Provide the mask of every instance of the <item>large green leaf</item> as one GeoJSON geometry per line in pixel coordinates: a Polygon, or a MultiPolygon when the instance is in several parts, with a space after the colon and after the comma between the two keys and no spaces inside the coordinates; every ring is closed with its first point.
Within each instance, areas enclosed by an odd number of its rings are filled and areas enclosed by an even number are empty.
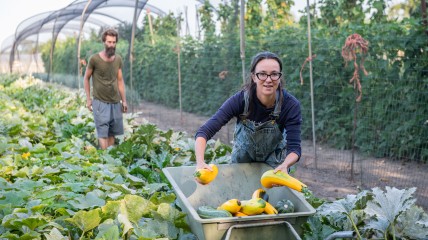
{"type": "Polygon", "coordinates": [[[0,204],[5,204],[10,203],[14,205],[12,206],[19,206],[23,205],[26,201],[27,197],[29,197],[29,193],[26,191],[7,191],[5,192],[0,192],[1,196],[2,196],[0,199],[0,204]]]}
{"type": "Polygon", "coordinates": [[[180,231],[178,229],[173,223],[159,219],[147,219],[141,227],[134,230],[137,236],[147,239],[155,239],[159,238],[164,237],[168,239],[177,239],[177,237],[180,231]]]}
{"type": "Polygon", "coordinates": [[[184,213],[171,206],[170,204],[166,203],[160,203],[158,207],[157,212],[162,218],[163,219],[169,221],[174,222],[175,219],[178,219],[183,217],[184,213]]]}
{"type": "Polygon", "coordinates": [[[162,191],[158,191],[154,193],[153,194],[150,198],[150,201],[157,205],[158,205],[161,203],[172,203],[175,201],[176,197],[176,195],[175,194],[171,192],[172,193],[167,193],[162,191]]]}
{"type": "Polygon", "coordinates": [[[338,213],[343,214],[350,216],[352,212],[352,211],[361,209],[365,206],[365,202],[367,201],[368,190],[367,192],[366,190],[361,192],[356,195],[351,194],[346,196],[345,198],[337,200],[331,203],[323,204],[319,209],[318,214],[323,215],[330,215],[334,213],[338,213]]]}
{"type": "Polygon", "coordinates": [[[166,183],[149,183],[151,184],[147,184],[144,188],[144,191],[151,195],[155,194],[157,192],[162,192],[162,189],[168,186],[166,183]]]}
{"type": "Polygon", "coordinates": [[[122,237],[127,234],[130,233],[128,232],[134,228],[126,213],[119,213],[118,217],[118,221],[123,225],[123,228],[122,237]]]}
{"type": "Polygon", "coordinates": [[[62,235],[60,231],[56,228],[52,228],[50,232],[48,233],[44,233],[44,235],[46,239],[47,240],[65,240],[69,239],[67,237],[62,235]]]}
{"type": "Polygon", "coordinates": [[[22,226],[23,225],[21,220],[27,218],[28,216],[28,214],[24,213],[11,213],[13,214],[9,214],[3,217],[2,222],[2,226],[11,229],[16,230],[20,230],[22,226]]]}
{"type": "Polygon", "coordinates": [[[35,230],[35,228],[42,226],[49,222],[49,221],[46,217],[42,216],[31,216],[27,218],[22,220],[22,224],[28,227],[29,229],[34,230],[35,230]]]}
{"type": "Polygon", "coordinates": [[[425,213],[423,209],[417,206],[412,206],[412,207],[400,215],[398,219],[400,223],[397,227],[398,235],[400,237],[409,237],[413,239],[428,239],[428,214],[425,213]]]}
{"type": "Polygon", "coordinates": [[[326,238],[336,231],[339,231],[331,226],[323,224],[320,218],[311,216],[303,227],[305,228],[304,235],[304,239],[309,240],[321,240],[326,238]]]}
{"type": "Polygon", "coordinates": [[[72,218],[68,218],[65,220],[73,224],[78,227],[78,228],[84,232],[86,232],[97,227],[100,223],[101,221],[100,212],[100,208],[88,211],[86,211],[82,210],[77,212],[72,218]]]}
{"type": "Polygon", "coordinates": [[[95,240],[119,240],[120,238],[119,229],[117,225],[115,224],[113,220],[109,219],[100,224],[98,228],[98,233],[96,237],[95,236],[95,240]]]}
{"type": "Polygon", "coordinates": [[[384,192],[379,188],[373,188],[373,201],[368,202],[366,210],[367,214],[374,216],[378,218],[384,218],[392,224],[398,216],[403,212],[410,208],[414,204],[416,200],[412,196],[416,189],[417,188],[403,189],[398,189],[394,187],[390,187],[386,186],[386,192],[384,192]]]}
{"type": "Polygon", "coordinates": [[[73,200],[69,200],[68,203],[69,203],[74,207],[78,209],[90,209],[96,207],[100,207],[105,205],[105,200],[99,197],[96,192],[89,192],[84,196],[78,197],[73,200]]]}
{"type": "Polygon", "coordinates": [[[109,186],[113,187],[118,190],[125,194],[135,194],[136,192],[136,190],[128,188],[125,184],[117,184],[110,182],[104,182],[104,184],[109,186]]]}
{"type": "MultiPolygon", "coordinates": [[[[126,208],[127,213],[128,211],[129,220],[135,223],[136,223],[140,220],[142,216],[148,215],[151,211],[156,209],[156,205],[154,204],[150,201],[142,197],[135,195],[126,195],[124,199],[123,200],[125,204],[126,208]]],[[[120,209],[123,210],[125,209],[120,209]]]]}
{"type": "Polygon", "coordinates": [[[397,219],[400,215],[402,213],[409,209],[416,201],[411,195],[416,191],[416,188],[404,189],[400,190],[396,188],[386,187],[386,192],[384,192],[379,188],[373,188],[373,200],[367,203],[367,207],[364,212],[370,216],[374,216],[367,223],[365,229],[369,229],[371,228],[380,232],[381,233],[385,233],[388,227],[395,224],[397,219]]]}
{"type": "Polygon", "coordinates": [[[122,201],[109,201],[102,207],[101,207],[103,215],[106,218],[110,218],[115,219],[119,212],[122,201]]]}

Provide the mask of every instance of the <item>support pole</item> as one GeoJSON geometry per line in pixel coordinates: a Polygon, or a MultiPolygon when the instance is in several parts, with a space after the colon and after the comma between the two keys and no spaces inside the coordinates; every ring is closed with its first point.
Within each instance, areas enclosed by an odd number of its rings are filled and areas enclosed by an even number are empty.
{"type": "Polygon", "coordinates": [[[176,48],[177,54],[177,59],[178,77],[178,82],[179,100],[180,118],[180,122],[181,126],[183,125],[182,108],[182,98],[181,79],[181,66],[180,51],[181,53],[180,44],[180,20],[178,16],[177,21],[177,44],[176,48]]]}
{"type": "MultiPolygon", "coordinates": [[[[80,91],[80,73],[81,71],[80,56],[81,43],[83,24],[84,26],[84,16],[88,7],[90,4],[92,0],[88,0],[87,4],[86,4],[81,16],[80,27],[78,38],[77,58],[77,77],[76,77],[78,84],[78,88],[80,91]]],[[[52,63],[51,64],[52,66],[52,63]]]]}
{"type": "Polygon", "coordinates": [[[154,43],[154,38],[153,29],[151,17],[150,11],[149,9],[145,10],[147,11],[147,15],[149,23],[149,28],[150,30],[151,42],[153,46],[155,42],[154,43]]]}
{"type": "Polygon", "coordinates": [[[242,72],[243,84],[245,84],[245,0],[241,0],[240,3],[240,55],[242,63],[242,72]]]}
{"type": "MultiPolygon", "coordinates": [[[[315,169],[317,169],[317,163],[316,142],[315,125],[314,104],[313,76],[312,67],[312,60],[309,61],[310,75],[310,87],[311,105],[312,125],[313,146],[313,151],[314,159],[315,169]]],[[[308,44],[309,58],[313,57],[312,56],[311,41],[311,32],[310,15],[309,0],[307,0],[307,15],[308,35],[308,44]]]]}
{"type": "Polygon", "coordinates": [[[428,34],[428,31],[427,26],[428,28],[427,12],[426,0],[421,0],[421,8],[422,22],[423,26],[424,24],[425,29],[425,33],[428,34]]]}
{"type": "Polygon", "coordinates": [[[59,15],[59,13],[57,13],[54,26],[52,29],[52,40],[50,49],[49,60],[50,61],[49,64],[48,76],[47,76],[49,83],[52,83],[52,76],[51,76],[53,69],[53,60],[54,48],[56,39],[55,34],[55,28],[59,15]]]}
{"type": "MultiPolygon", "coordinates": [[[[135,32],[137,19],[138,1],[139,0],[135,0],[135,5],[133,19],[131,37],[130,47],[129,56],[129,62],[130,70],[129,68],[130,74],[130,81],[131,95],[132,97],[135,92],[133,88],[133,70],[134,50],[134,46],[135,32]]],[[[131,113],[134,113],[134,98],[132,98],[131,101],[131,113]]]]}

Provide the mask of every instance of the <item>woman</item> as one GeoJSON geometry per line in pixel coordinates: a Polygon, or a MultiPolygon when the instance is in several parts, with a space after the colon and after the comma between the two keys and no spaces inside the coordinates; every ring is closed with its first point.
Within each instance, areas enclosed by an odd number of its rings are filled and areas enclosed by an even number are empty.
{"type": "Polygon", "coordinates": [[[206,168],[211,170],[210,166],[204,162],[204,156],[207,140],[211,139],[232,117],[237,117],[237,123],[235,129],[232,156],[232,163],[253,162],[265,162],[274,168],[285,172],[301,157],[301,113],[299,101],[282,87],[282,62],[276,54],[269,52],[261,52],[253,57],[250,70],[250,75],[246,84],[241,90],[227,100],[220,108],[196,133],[195,151],[197,164],[196,169],[206,168]]]}

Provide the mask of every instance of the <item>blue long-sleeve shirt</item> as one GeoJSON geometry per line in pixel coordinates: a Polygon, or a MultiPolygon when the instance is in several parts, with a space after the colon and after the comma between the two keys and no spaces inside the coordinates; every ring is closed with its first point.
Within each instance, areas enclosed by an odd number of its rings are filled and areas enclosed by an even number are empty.
{"type": "MultiPolygon", "coordinates": [[[[283,89],[284,96],[281,108],[281,112],[279,117],[277,120],[279,127],[282,132],[286,131],[287,149],[287,155],[292,152],[296,153],[300,159],[301,153],[301,125],[302,121],[300,103],[296,98],[283,89]]],[[[245,102],[243,89],[226,100],[216,113],[202,126],[198,130],[195,136],[204,138],[207,140],[211,139],[218,131],[234,117],[237,117],[237,122],[241,122],[240,115],[244,112],[245,102]]],[[[261,123],[272,120],[270,114],[274,111],[274,107],[270,108],[266,108],[258,99],[256,96],[253,96],[254,102],[253,108],[247,118],[252,121],[257,123],[261,123]]]]}

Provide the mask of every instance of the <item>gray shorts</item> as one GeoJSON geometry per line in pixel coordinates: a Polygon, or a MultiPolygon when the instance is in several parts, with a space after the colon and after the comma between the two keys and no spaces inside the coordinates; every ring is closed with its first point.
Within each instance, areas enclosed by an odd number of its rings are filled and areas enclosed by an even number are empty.
{"type": "Polygon", "coordinates": [[[122,103],[107,103],[94,99],[92,103],[93,115],[98,138],[106,138],[111,136],[122,135],[124,132],[123,124],[122,103]]]}

